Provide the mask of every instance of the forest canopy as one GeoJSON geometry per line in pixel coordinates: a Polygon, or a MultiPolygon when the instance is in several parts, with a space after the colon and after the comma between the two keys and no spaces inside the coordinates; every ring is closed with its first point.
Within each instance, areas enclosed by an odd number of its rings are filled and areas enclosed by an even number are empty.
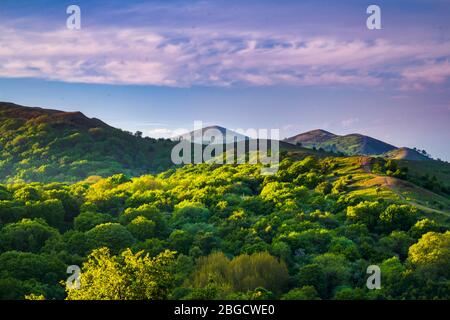
{"type": "Polygon", "coordinates": [[[261,176],[259,165],[190,165],[158,174],[134,177],[118,174],[106,178],[94,177],[75,183],[21,183],[0,185],[0,299],[306,299],[450,299],[449,218],[438,210],[429,211],[408,203],[387,187],[372,186],[357,188],[374,177],[358,167],[359,158],[317,158],[310,156],[299,159],[285,158],[275,176],[261,176]],[[382,273],[381,290],[369,290],[366,286],[368,265],[379,265],[382,273]],[[67,269],[71,264],[81,267],[81,289],[72,289],[66,285],[67,269]]]}

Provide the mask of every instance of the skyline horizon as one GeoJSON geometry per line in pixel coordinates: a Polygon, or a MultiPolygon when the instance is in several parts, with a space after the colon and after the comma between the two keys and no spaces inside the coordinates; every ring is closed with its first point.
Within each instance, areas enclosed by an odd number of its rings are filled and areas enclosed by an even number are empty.
{"type": "MultiPolygon", "coordinates": [[[[421,149],[414,146],[398,145],[392,144],[388,141],[383,140],[373,136],[369,136],[355,131],[349,131],[345,133],[336,133],[332,131],[321,128],[317,128],[309,130],[295,133],[294,135],[280,135],[279,139],[268,138],[271,140],[277,140],[281,142],[293,143],[286,140],[296,137],[296,136],[319,131],[331,134],[337,137],[342,137],[358,135],[374,139],[387,144],[397,149],[408,149],[413,150],[430,157],[434,160],[450,161],[447,159],[442,159],[434,156],[426,151],[426,149],[421,149]]],[[[276,128],[255,128],[251,127],[241,128],[231,128],[217,124],[202,125],[201,130],[209,129],[213,129],[217,128],[226,130],[226,132],[230,132],[233,134],[242,135],[246,138],[255,139],[259,138],[251,135],[255,129],[258,134],[262,129],[267,131],[273,129],[280,130],[276,128]]],[[[174,141],[189,133],[193,133],[201,129],[198,127],[195,131],[195,122],[202,124],[202,120],[194,121],[194,125],[192,129],[181,128],[177,129],[175,135],[169,136],[156,136],[146,135],[143,131],[141,136],[156,139],[166,139],[174,141]]],[[[101,118],[91,117],[80,111],[76,110],[62,110],[50,107],[21,105],[11,101],[0,101],[0,103],[11,104],[21,107],[34,108],[56,111],[67,112],[79,112],[86,117],[90,119],[96,119],[100,120],[110,127],[109,123],[103,121],[101,118]]],[[[120,127],[112,126],[112,127],[135,134],[136,133],[120,127]]],[[[204,131],[202,137],[204,137],[204,131]]]]}

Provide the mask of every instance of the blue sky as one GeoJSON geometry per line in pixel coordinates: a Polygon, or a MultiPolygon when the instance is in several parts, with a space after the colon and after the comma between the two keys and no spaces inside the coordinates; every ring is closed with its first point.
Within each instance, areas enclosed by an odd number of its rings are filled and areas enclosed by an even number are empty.
{"type": "Polygon", "coordinates": [[[450,61],[450,1],[322,1],[99,1],[1,0],[0,5],[0,101],[67,110],[80,110],[88,116],[100,118],[112,125],[132,131],[140,130],[151,136],[169,136],[181,128],[192,129],[194,119],[207,124],[217,124],[231,128],[280,128],[282,138],[312,129],[321,128],[340,134],[357,132],[367,134],[395,145],[424,148],[434,156],[450,160],[450,61]],[[382,15],[382,30],[367,30],[366,25],[366,7],[371,4],[380,5],[382,15]],[[74,3],[81,7],[82,30],[66,29],[66,7],[74,3]]]}

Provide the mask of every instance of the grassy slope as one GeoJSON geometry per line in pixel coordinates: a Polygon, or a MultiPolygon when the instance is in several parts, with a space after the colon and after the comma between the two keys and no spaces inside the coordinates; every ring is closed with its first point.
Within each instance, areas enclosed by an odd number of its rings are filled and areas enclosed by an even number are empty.
{"type": "Polygon", "coordinates": [[[408,168],[410,173],[415,175],[419,177],[425,175],[427,175],[431,177],[434,176],[441,182],[442,182],[448,186],[450,186],[450,163],[448,163],[437,161],[426,161],[428,162],[405,160],[400,160],[399,164],[408,168]]]}
{"type": "Polygon", "coordinates": [[[385,154],[384,153],[384,157],[392,159],[401,160],[425,161],[427,161],[431,159],[418,152],[412,149],[406,148],[400,148],[395,150],[390,151],[385,154]]]}
{"type": "MultiPolygon", "coordinates": [[[[370,163],[371,157],[342,157],[335,160],[338,164],[338,168],[335,170],[336,174],[336,178],[343,176],[352,176],[352,182],[347,197],[367,198],[367,200],[372,200],[375,198],[382,198],[393,201],[407,203],[415,206],[423,212],[429,217],[441,222],[446,223],[450,222],[450,198],[439,195],[418,186],[410,182],[382,175],[372,173],[370,163]]],[[[426,163],[422,162],[416,162],[416,168],[426,167],[426,163]]]]}
{"type": "Polygon", "coordinates": [[[343,136],[338,136],[323,130],[313,130],[287,139],[285,140],[293,144],[300,142],[304,147],[311,148],[321,148],[329,151],[342,153],[348,155],[380,155],[396,149],[396,147],[371,137],[358,134],[351,134],[343,136]]]}
{"type": "Polygon", "coordinates": [[[370,155],[381,154],[394,149],[395,147],[373,138],[357,134],[351,134],[353,135],[340,136],[326,141],[318,145],[326,150],[333,150],[344,153],[348,155],[354,155],[363,154],[370,155]]]}

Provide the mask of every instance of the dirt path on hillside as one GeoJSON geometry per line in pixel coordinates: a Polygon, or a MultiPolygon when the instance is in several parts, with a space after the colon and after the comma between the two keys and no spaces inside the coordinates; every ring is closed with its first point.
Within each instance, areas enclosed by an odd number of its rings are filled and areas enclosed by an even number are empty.
{"type": "Polygon", "coordinates": [[[450,213],[436,209],[432,208],[426,206],[413,201],[409,200],[402,194],[397,189],[396,191],[397,180],[396,178],[388,177],[384,177],[385,185],[393,192],[403,201],[417,208],[425,211],[429,211],[445,215],[446,216],[450,216],[450,213]]]}
{"type": "MultiPolygon", "coordinates": [[[[383,178],[383,185],[390,189],[394,194],[398,196],[400,200],[404,201],[406,203],[425,211],[429,211],[442,214],[450,217],[450,213],[436,209],[428,207],[410,200],[409,200],[399,191],[396,188],[398,184],[398,180],[395,178],[387,176],[379,176],[383,178]]],[[[371,157],[361,157],[360,160],[361,166],[365,173],[372,174],[371,157]]]]}
{"type": "Polygon", "coordinates": [[[364,172],[368,173],[372,173],[371,164],[371,158],[367,157],[361,157],[360,160],[361,165],[364,171],[364,172]]]}

